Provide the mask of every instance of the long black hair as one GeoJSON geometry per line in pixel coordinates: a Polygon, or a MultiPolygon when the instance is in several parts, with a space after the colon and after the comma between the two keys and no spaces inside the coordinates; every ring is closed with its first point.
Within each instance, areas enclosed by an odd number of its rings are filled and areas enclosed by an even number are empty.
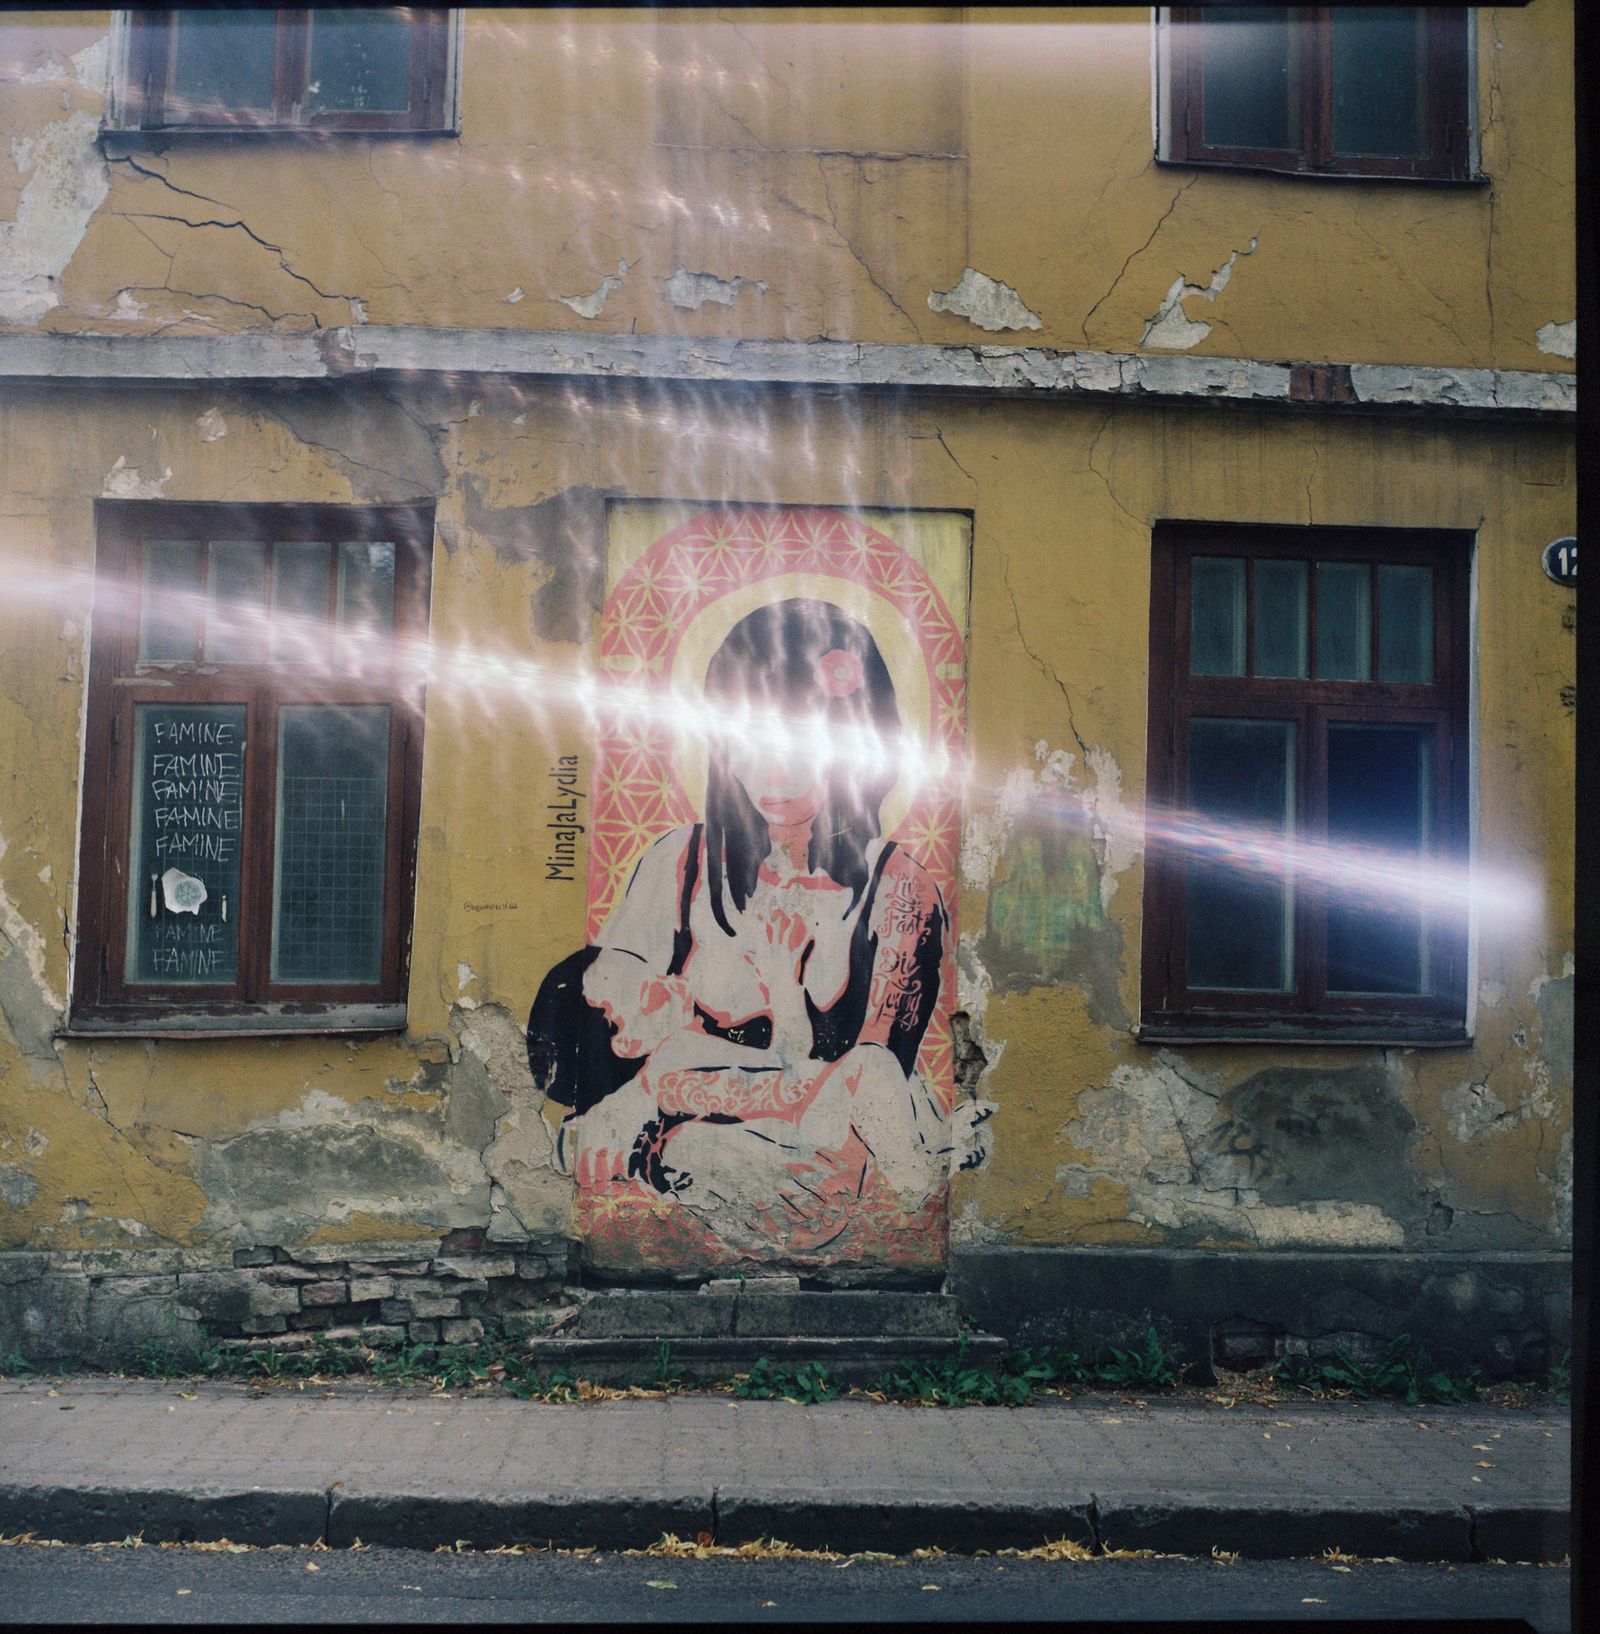
{"type": "MultiPolygon", "coordinates": [[[[829,602],[795,597],[758,608],[735,624],[708,665],[706,700],[714,711],[720,702],[774,710],[786,718],[822,716],[841,727],[863,727],[876,736],[884,755],[875,764],[834,760],[827,771],[824,799],[813,823],[807,863],[849,889],[853,907],[868,882],[867,847],[880,833],[880,806],[897,778],[892,756],[900,725],[892,679],[868,627],[829,602]],[[821,662],[827,656],[831,667],[826,675],[821,662]]],[[[726,933],[734,934],[725,910],[724,890],[741,913],[755,888],[770,842],[767,821],[729,768],[726,736],[713,732],[709,755],[705,829],[708,884],[713,915],[726,933]]]]}

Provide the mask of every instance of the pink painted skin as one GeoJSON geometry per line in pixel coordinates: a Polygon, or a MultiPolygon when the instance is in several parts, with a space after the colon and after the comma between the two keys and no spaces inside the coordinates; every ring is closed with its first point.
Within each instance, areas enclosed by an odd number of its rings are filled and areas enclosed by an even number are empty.
{"type": "MultiPolygon", "coordinates": [[[[949,1116],[931,1100],[919,1077],[906,1074],[888,1046],[901,1011],[918,1001],[910,971],[923,926],[939,909],[937,888],[908,856],[896,855],[878,913],[879,952],[863,1029],[854,1048],[833,1063],[809,1059],[812,1036],[804,974],[820,935],[849,938],[843,918],[827,912],[820,900],[845,888],[809,866],[813,824],[826,798],[825,771],[805,756],[757,739],[730,746],[729,767],[749,799],[767,819],[770,849],[759,870],[767,895],[743,913],[739,939],[723,954],[747,965],[774,1028],[773,1048],[759,1049],[711,1036],[696,1019],[693,961],[682,977],[648,975],[634,988],[611,986],[614,1002],[598,999],[618,1030],[613,1046],[619,1055],[649,1057],[635,1079],[587,1114],[573,1171],[582,1191],[634,1187],[628,1172],[638,1138],[663,1117],[689,1119],[658,1131],[652,1154],[697,1177],[692,1196],[718,1187],[747,1192],[756,1167],[773,1171],[754,1188],[799,1223],[822,1208],[825,1176],[859,1197],[870,1164],[894,1192],[913,1202],[929,1196],[948,1166],[949,1116]],[[704,1121],[732,1117],[737,1126],[704,1121]]],[[[704,1006],[724,1027],[743,1020],[704,1006]]]]}

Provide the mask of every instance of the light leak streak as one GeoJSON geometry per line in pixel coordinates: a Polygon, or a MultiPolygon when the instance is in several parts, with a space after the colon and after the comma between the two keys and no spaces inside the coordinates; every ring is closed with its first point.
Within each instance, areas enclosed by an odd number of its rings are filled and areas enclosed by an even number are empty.
{"type": "MultiPolygon", "coordinates": [[[[344,623],[331,630],[324,620],[235,604],[221,605],[195,591],[163,592],[162,611],[184,614],[193,627],[258,644],[259,651],[331,686],[376,678],[423,676],[429,689],[456,689],[492,710],[508,702],[524,713],[547,717],[551,697],[575,703],[590,728],[642,735],[656,729],[702,743],[760,741],[780,753],[809,761],[821,775],[837,764],[877,770],[892,764],[914,791],[978,784],[973,762],[908,731],[886,735],[859,721],[842,729],[823,715],[796,716],[744,700],[735,706],[640,679],[609,680],[501,652],[344,623]]],[[[1061,828],[1124,841],[1135,851],[1154,844],[1238,877],[1315,886],[1329,900],[1362,901],[1379,910],[1491,914],[1500,922],[1529,921],[1542,905],[1536,885],[1526,879],[1454,861],[1313,838],[1281,829],[1223,821],[1181,807],[1107,808],[1088,795],[1069,791],[1033,801],[1032,811],[1051,815],[1061,828]]],[[[93,595],[97,620],[131,622],[140,607],[140,588],[74,571],[10,585],[11,596],[59,602],[79,613],[93,595]]],[[[202,664],[203,673],[222,676],[243,665],[202,664]]],[[[149,665],[157,676],[169,665],[149,665]]]]}

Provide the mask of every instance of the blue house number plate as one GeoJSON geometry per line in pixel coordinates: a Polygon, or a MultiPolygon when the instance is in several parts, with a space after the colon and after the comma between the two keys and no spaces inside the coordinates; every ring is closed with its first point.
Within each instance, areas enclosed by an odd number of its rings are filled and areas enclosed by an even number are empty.
{"type": "Polygon", "coordinates": [[[1542,559],[1544,573],[1556,583],[1565,586],[1575,587],[1577,580],[1577,563],[1578,545],[1575,537],[1563,537],[1553,541],[1544,548],[1542,559]]]}

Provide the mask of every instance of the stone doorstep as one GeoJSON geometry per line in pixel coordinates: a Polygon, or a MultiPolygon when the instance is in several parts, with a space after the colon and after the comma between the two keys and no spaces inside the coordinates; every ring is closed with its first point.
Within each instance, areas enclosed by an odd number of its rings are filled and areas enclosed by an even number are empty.
{"type": "Polygon", "coordinates": [[[949,1295],[885,1290],[812,1291],[719,1281],[696,1293],[622,1289],[587,1298],[571,1331],[585,1339],[637,1339],[650,1341],[725,1337],[781,1339],[804,1336],[889,1344],[898,1339],[925,1338],[949,1346],[962,1331],[958,1303],[949,1295]]]}
{"type": "MultiPolygon", "coordinates": [[[[951,1339],[921,1335],[870,1338],[793,1333],[782,1337],[686,1336],[676,1338],[551,1336],[529,1338],[523,1353],[538,1366],[564,1370],[605,1383],[636,1383],[659,1365],[663,1342],[669,1346],[672,1368],[709,1379],[724,1379],[749,1370],[760,1358],[791,1369],[809,1361],[823,1362],[832,1378],[844,1383],[867,1383],[903,1361],[941,1362],[953,1352],[951,1339]]],[[[993,1365],[1009,1348],[1003,1337],[969,1332],[964,1356],[975,1366],[993,1365]]]]}

